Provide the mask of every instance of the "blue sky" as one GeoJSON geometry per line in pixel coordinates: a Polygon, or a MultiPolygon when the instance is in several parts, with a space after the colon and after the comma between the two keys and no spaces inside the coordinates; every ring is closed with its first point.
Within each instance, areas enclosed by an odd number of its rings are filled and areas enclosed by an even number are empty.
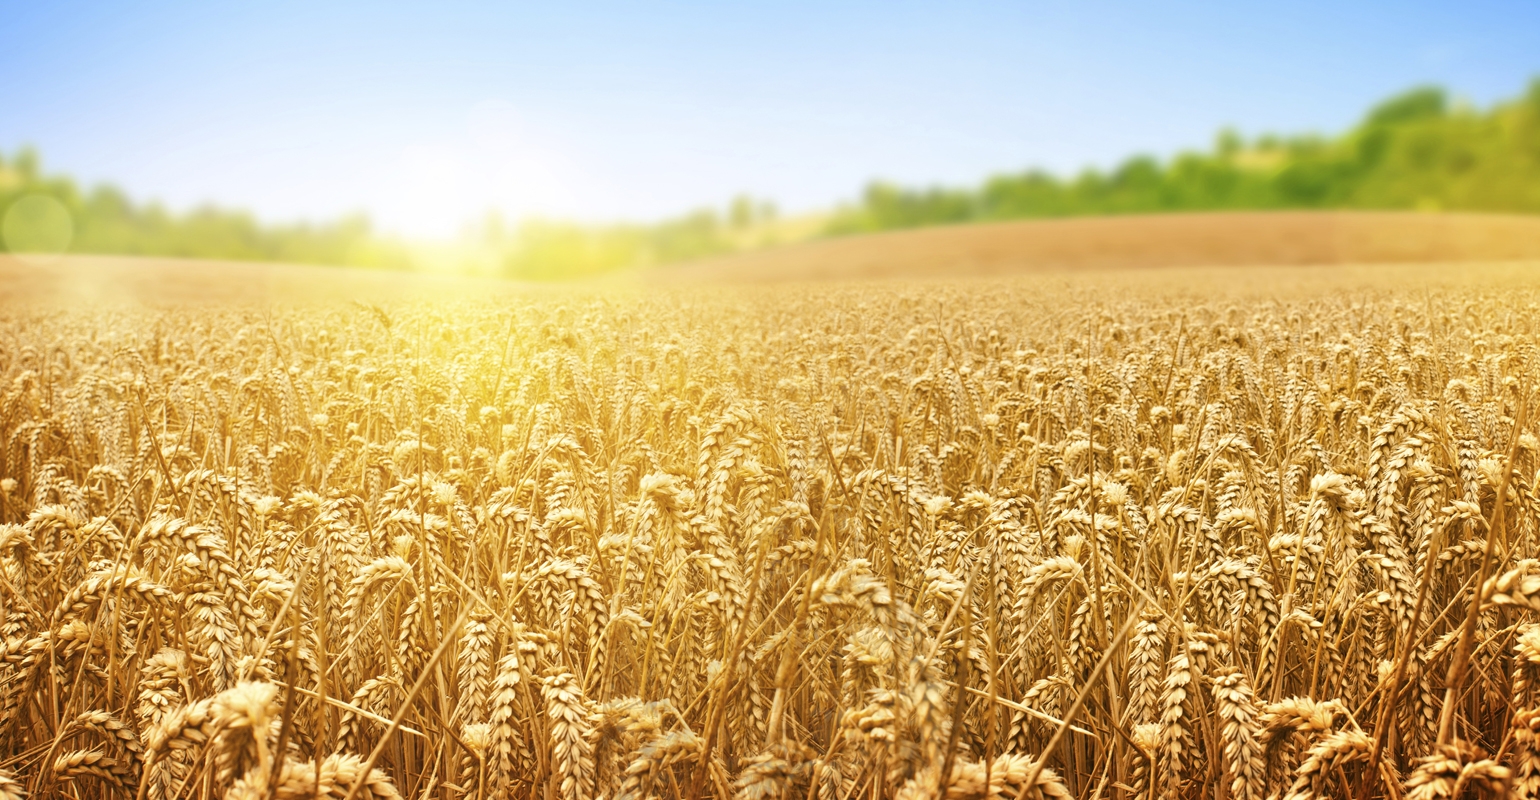
{"type": "Polygon", "coordinates": [[[974,2],[554,3],[94,3],[0,0],[0,153],[35,144],[49,168],[183,208],[207,201],[250,209],[269,220],[318,219],[364,210],[384,228],[419,235],[447,234],[493,207],[510,216],[650,219],[752,193],[795,213],[850,199],[872,178],[917,184],[974,182],[992,173],[1038,166],[1061,172],[1114,164],[1130,155],[1206,147],[1224,125],[1246,133],[1342,130],[1380,99],[1419,83],[1438,83],[1478,106],[1516,95],[1540,72],[1540,4],[1529,2],[1181,2],[978,3],[974,2]]]}

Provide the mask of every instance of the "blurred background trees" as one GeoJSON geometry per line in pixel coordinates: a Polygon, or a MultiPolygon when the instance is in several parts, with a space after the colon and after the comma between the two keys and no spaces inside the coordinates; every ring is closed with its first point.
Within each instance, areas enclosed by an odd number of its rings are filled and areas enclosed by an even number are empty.
{"type": "Polygon", "coordinates": [[[1379,104],[1354,128],[1338,136],[1259,136],[1249,140],[1234,131],[1222,131],[1209,151],[1182,153],[1166,159],[1137,155],[1114,168],[1061,177],[1039,169],[994,176],[973,187],[906,187],[874,181],[853,201],[824,214],[786,219],[769,203],[740,196],[719,209],[704,209],[649,224],[590,224],[530,219],[511,226],[495,215],[467,230],[461,247],[427,247],[378,234],[361,215],[318,224],[266,224],[245,213],[210,206],[176,214],[155,203],[137,203],[111,185],[83,189],[67,178],[44,173],[35,150],[0,157],[0,220],[7,220],[4,239],[17,251],[34,241],[56,241],[59,233],[34,231],[48,215],[41,204],[21,205],[23,198],[50,197],[70,215],[69,252],[279,261],[397,269],[437,266],[536,280],[575,277],[688,260],[817,237],[966,222],[1083,215],[1238,209],[1414,209],[1540,213],[1540,83],[1538,79],[1522,97],[1481,111],[1453,102],[1441,88],[1421,87],[1379,104]]]}
{"type": "Polygon", "coordinates": [[[1425,86],[1377,105],[1355,129],[1335,138],[1262,136],[1248,142],[1231,130],[1221,133],[1211,151],[1183,153],[1163,162],[1148,156],[1133,157],[1110,171],[1089,170],[1066,179],[1035,170],[996,176],[973,188],[907,189],[880,182],[870,185],[858,201],[840,208],[827,225],[830,233],[850,233],[972,221],[1099,214],[1238,209],[1437,209],[1540,213],[1540,81],[1535,81],[1523,98],[1482,111],[1453,104],[1443,90],[1425,86]]]}
{"type": "MultiPolygon", "coordinates": [[[[11,209],[26,198],[50,197],[69,212],[73,228],[67,250],[78,253],[141,255],[272,261],[401,269],[413,265],[407,247],[375,235],[366,217],[353,216],[322,224],[265,225],[247,213],[206,206],[178,215],[155,203],[136,203],[115,186],[101,185],[85,191],[67,177],[44,174],[37,151],[25,149],[7,159],[0,155],[0,218],[11,219],[11,209]]],[[[14,241],[18,237],[6,235],[7,250],[28,250],[14,241]]]]}

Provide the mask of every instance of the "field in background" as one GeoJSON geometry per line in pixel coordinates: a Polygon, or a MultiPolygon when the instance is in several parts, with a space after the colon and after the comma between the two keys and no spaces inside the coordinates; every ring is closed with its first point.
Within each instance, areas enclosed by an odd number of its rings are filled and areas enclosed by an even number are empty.
{"type": "MultiPolygon", "coordinates": [[[[1505,262],[1513,268],[1540,263],[1540,216],[1371,212],[1238,212],[1210,214],[1177,214],[961,225],[846,237],[684,265],[631,272],[599,279],[599,285],[622,287],[708,283],[890,279],[938,279],[1070,274],[1083,271],[1247,267],[1215,281],[1255,283],[1265,266],[1360,268],[1375,265],[1408,269],[1427,279],[1456,280],[1470,265],[1505,262]]],[[[231,302],[253,304],[359,299],[372,302],[403,298],[499,297],[533,290],[532,285],[495,279],[265,263],[122,256],[65,256],[41,260],[0,254],[0,302],[231,302]]]]}
{"type": "Polygon", "coordinates": [[[41,304],[52,306],[119,304],[173,305],[177,303],[263,305],[278,303],[310,304],[351,300],[376,301],[407,298],[496,297],[518,289],[518,284],[508,281],[290,264],[151,257],[107,256],[65,256],[37,257],[0,254],[0,304],[41,304]]]}
{"type": "MultiPolygon", "coordinates": [[[[1004,269],[1030,255],[1030,263],[1127,263],[1130,249],[1152,248],[1173,263],[1269,263],[1424,260],[1425,247],[1373,242],[1367,251],[1338,251],[1316,222],[1303,224],[1303,242],[1269,242],[1264,262],[1252,258],[1258,251],[1221,242],[1189,252],[1175,252],[1161,232],[1090,218],[1107,215],[1229,211],[1434,209],[1519,214],[1540,214],[1540,80],[1521,95],[1481,110],[1453,101],[1441,90],[1425,86],[1388,99],[1340,135],[1243,136],[1222,131],[1208,150],[1129,158],[1115,168],[1058,176],[1037,169],[997,174],[972,187],[905,187],[879,181],[836,208],[784,217],[768,202],[743,195],[725,204],[648,222],[583,223],[525,218],[515,224],[493,213],[445,242],[411,241],[375,232],[366,217],[356,216],[319,224],[268,225],[247,213],[208,206],[181,213],[133,200],[112,186],[83,187],[64,176],[44,173],[37,152],[25,149],[0,161],[0,249],[18,251],[108,253],[316,263],[541,280],[580,279],[743,253],[734,268],[759,276],[795,271],[820,274],[855,262],[865,270],[907,275],[962,246],[978,251],[965,268],[985,272],[1004,269]],[[785,253],[763,253],[764,248],[843,235],[956,224],[1083,217],[1065,225],[988,227],[999,235],[928,233],[897,237],[888,249],[869,250],[865,240],[819,242],[785,253]],[[1110,240],[1106,252],[1090,251],[1077,242],[1085,231],[1110,240]],[[1105,223],[1133,239],[1099,232],[1105,223]],[[1020,250],[1023,236],[1040,248],[1020,250]]],[[[1354,225],[1344,225],[1348,249],[1361,247],[1354,225]]],[[[1445,259],[1478,259],[1456,247],[1445,259]]],[[[1174,235],[1199,242],[1190,231],[1174,235]]]]}
{"type": "Polygon", "coordinates": [[[1135,269],[1183,266],[1231,266],[1520,261],[1540,261],[1540,217],[1519,215],[1394,212],[1293,212],[1281,211],[1138,215],[957,225],[839,238],[759,251],[659,270],[659,274],[673,280],[742,280],[746,281],[981,276],[1091,269],[1135,269]]]}

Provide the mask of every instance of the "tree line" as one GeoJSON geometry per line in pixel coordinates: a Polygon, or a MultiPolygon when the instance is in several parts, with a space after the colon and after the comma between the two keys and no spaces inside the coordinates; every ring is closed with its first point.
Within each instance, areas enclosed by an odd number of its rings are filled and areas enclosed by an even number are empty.
{"type": "MultiPolygon", "coordinates": [[[[510,226],[494,216],[465,235],[480,255],[481,271],[528,279],[557,279],[684,261],[802,239],[944,224],[1082,215],[1237,209],[1422,209],[1540,213],[1540,79],[1520,97],[1481,110],[1454,102],[1443,89],[1424,86],[1374,106],[1359,124],[1339,135],[1258,136],[1249,140],[1232,131],[1222,132],[1210,148],[1169,157],[1135,156],[1114,167],[1061,176],[1039,169],[996,175],[973,187],[906,187],[878,181],[868,185],[856,199],[820,216],[783,220],[772,204],[747,198],[651,223],[597,225],[535,219],[510,226]]],[[[112,185],[83,188],[67,177],[45,174],[35,151],[25,149],[8,158],[0,153],[0,221],[25,197],[48,196],[69,213],[71,252],[281,261],[395,269],[422,268],[431,257],[424,248],[376,232],[362,214],[320,224],[267,224],[247,213],[208,206],[177,214],[156,203],[137,203],[112,185]]],[[[11,214],[6,232],[25,227],[25,214],[11,214]]]]}
{"type": "Polygon", "coordinates": [[[1452,103],[1445,90],[1421,87],[1390,99],[1373,108],[1359,124],[1339,136],[1261,136],[1249,141],[1232,131],[1221,132],[1210,151],[1183,153],[1163,161],[1147,156],[1132,157],[1110,171],[1091,169],[1065,179],[1038,169],[995,176],[972,188],[906,188],[879,181],[868,186],[858,200],[839,209],[826,226],[827,233],[854,233],[950,223],[1041,217],[1176,211],[1262,209],[1403,209],[1540,212],[1540,79],[1521,97],[1483,111],[1452,103]]]}
{"type": "Polygon", "coordinates": [[[252,260],[407,269],[413,265],[409,247],[376,235],[367,218],[360,214],[320,224],[264,224],[248,213],[208,205],[178,214],[157,203],[137,203],[116,187],[107,184],[84,189],[69,177],[44,173],[37,151],[25,148],[9,158],[0,153],[0,220],[4,220],[6,250],[25,250],[38,237],[16,224],[21,200],[46,196],[68,213],[66,241],[69,252],[84,253],[252,260]]]}

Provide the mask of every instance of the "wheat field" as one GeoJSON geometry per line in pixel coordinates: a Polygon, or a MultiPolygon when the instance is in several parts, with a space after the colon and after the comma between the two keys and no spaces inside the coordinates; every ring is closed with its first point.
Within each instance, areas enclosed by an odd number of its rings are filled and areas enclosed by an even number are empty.
{"type": "Polygon", "coordinates": [[[1387,267],[1354,284],[1296,271],[1275,286],[1223,292],[1189,276],[627,292],[542,291],[508,299],[292,306],[4,307],[0,317],[0,797],[188,799],[549,798],[1423,798],[1540,796],[1540,468],[1536,288],[1528,276],[1423,286],[1387,267]]]}

